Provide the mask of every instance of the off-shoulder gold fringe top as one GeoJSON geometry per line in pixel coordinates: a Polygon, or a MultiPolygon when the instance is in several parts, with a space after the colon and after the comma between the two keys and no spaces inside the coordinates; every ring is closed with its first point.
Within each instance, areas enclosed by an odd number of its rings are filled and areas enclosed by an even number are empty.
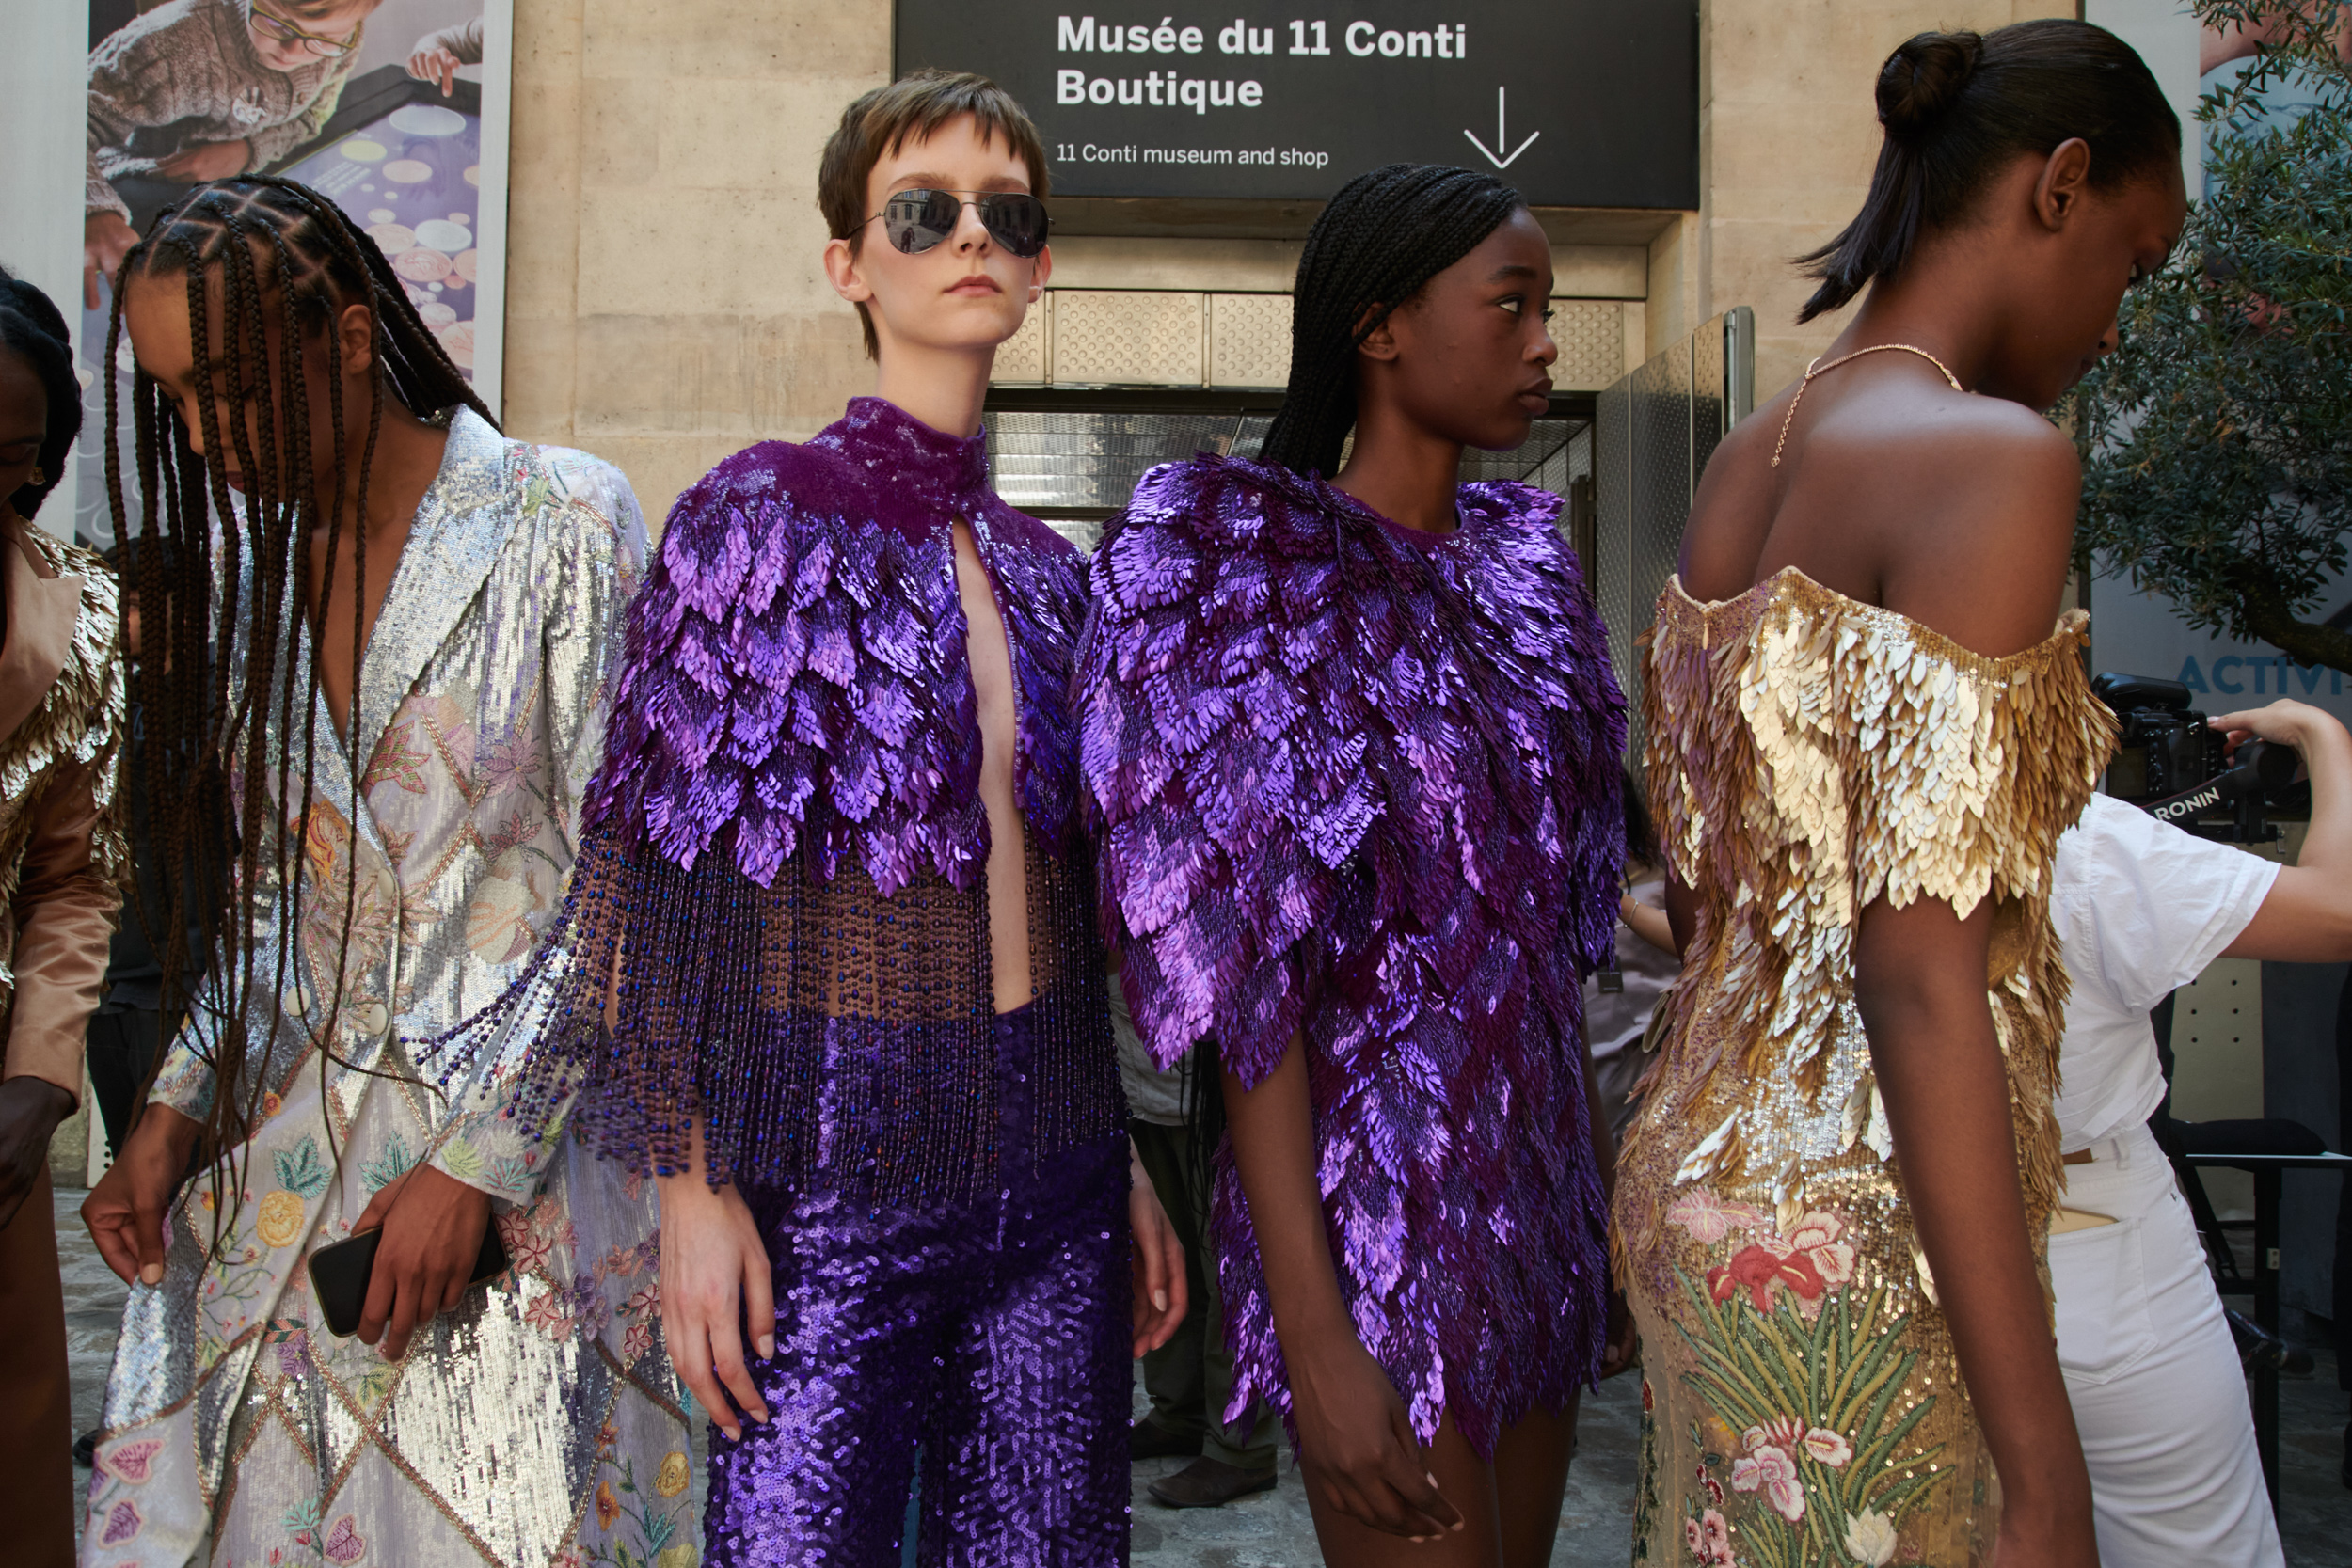
{"type": "Polygon", "coordinates": [[[1788,567],[1737,598],[1701,604],[1672,578],[1659,600],[1645,699],[1650,803],[1673,874],[1699,895],[1700,915],[1655,1084],[1676,1101],[1671,1116],[1643,1116],[1625,1151],[1629,1167],[1657,1163],[1647,1198],[1620,1204],[1621,1243],[1636,1256],[1653,1251],[1661,1212],[1685,1183],[1764,1186],[1785,1227],[1806,1209],[1806,1175],[1867,1145],[1884,1163],[1893,1147],[1852,1004],[1857,913],[1882,895],[1898,908],[1922,896],[1947,900],[1963,918],[1989,896],[1998,907],[1987,980],[1996,1032],[2009,1066],[2027,1212],[2038,1233],[2060,1188],[2060,1151],[2051,1105],[2067,977],[2046,915],[2053,847],[2091,794],[2113,744],[2113,721],[2089,689],[2081,657],[2088,617],[2072,610],[2044,642],[2005,657],[1982,657],[1904,615],[1852,600],[1788,567]]]}

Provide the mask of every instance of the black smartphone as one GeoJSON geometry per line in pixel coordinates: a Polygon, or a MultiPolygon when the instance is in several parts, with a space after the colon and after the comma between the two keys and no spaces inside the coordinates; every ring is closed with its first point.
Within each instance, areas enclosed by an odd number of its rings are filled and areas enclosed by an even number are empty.
{"type": "MultiPolygon", "coordinates": [[[[368,1231],[312,1251],[308,1261],[309,1275],[326,1328],[337,1338],[349,1338],[357,1332],[363,1310],[374,1259],[381,1239],[381,1229],[368,1231]]],[[[485,1283],[507,1270],[510,1261],[494,1222],[485,1227],[482,1247],[469,1283],[469,1288],[485,1283]]]]}

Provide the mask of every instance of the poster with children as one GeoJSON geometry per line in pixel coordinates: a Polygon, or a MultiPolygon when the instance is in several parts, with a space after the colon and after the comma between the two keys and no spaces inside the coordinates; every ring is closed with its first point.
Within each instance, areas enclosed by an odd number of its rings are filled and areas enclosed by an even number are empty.
{"type": "MultiPolygon", "coordinates": [[[[246,171],[283,175],[325,193],[376,241],[426,323],[494,411],[499,407],[512,0],[89,0],[83,334],[90,425],[102,430],[107,379],[128,391],[132,369],[127,344],[104,366],[113,272],[141,233],[193,184],[246,171]]],[[[78,531],[101,546],[113,543],[101,443],[83,442],[78,531]]]]}

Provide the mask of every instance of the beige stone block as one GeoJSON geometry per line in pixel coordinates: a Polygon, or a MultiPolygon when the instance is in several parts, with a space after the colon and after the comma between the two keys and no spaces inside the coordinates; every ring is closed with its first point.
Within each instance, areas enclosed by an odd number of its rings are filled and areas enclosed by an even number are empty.
{"type": "Polygon", "coordinates": [[[813,223],[818,221],[814,196],[821,151],[848,104],[860,93],[884,82],[886,77],[817,76],[712,76],[665,83],[657,114],[647,116],[645,130],[658,131],[660,180],[665,190],[689,187],[799,191],[813,223]]]}
{"type": "Polygon", "coordinates": [[[568,317],[554,319],[510,316],[504,322],[504,364],[501,418],[507,434],[521,439],[571,445],[575,438],[575,377],[577,325],[568,317]]]}
{"type": "MultiPolygon", "coordinates": [[[[580,176],[585,185],[650,185],[662,178],[663,126],[668,105],[680,95],[678,84],[643,76],[588,78],[581,84],[580,176]]],[[[699,94],[707,85],[698,83],[686,97],[699,94]]]]}
{"type": "Polygon", "coordinates": [[[577,426],[583,441],[721,435],[739,444],[772,436],[778,430],[820,427],[837,416],[849,397],[872,386],[853,315],[841,309],[831,315],[753,318],[728,315],[619,315],[590,318],[580,325],[580,364],[599,369],[577,376],[577,426]]]}
{"type": "Polygon", "coordinates": [[[1286,293],[1293,287],[1303,241],[1108,237],[1075,235],[1053,240],[1053,287],[1064,289],[1141,289],[1206,292],[1286,293]]]}
{"type": "Polygon", "coordinates": [[[645,313],[777,315],[835,309],[840,304],[821,271],[822,230],[810,228],[804,193],[683,188],[662,191],[656,199],[641,189],[590,187],[581,194],[579,308],[586,315],[633,315],[645,313]]]}
{"type": "Polygon", "coordinates": [[[578,166],[579,83],[557,76],[516,86],[514,98],[507,221],[507,317],[569,317],[575,312],[580,219],[578,166]]]}
{"type": "Polygon", "coordinates": [[[513,60],[510,78],[516,87],[554,76],[578,80],[585,18],[585,0],[514,0],[513,60]]]}
{"type": "Polygon", "coordinates": [[[584,27],[588,73],[598,76],[638,73],[698,84],[710,76],[787,78],[806,75],[816,67],[846,76],[887,81],[891,59],[892,8],[876,0],[824,4],[824,0],[669,0],[658,5],[640,0],[586,0],[584,27]]]}
{"type": "Polygon", "coordinates": [[[1553,271],[1552,298],[1628,299],[1646,297],[1648,251],[1641,246],[1556,245],[1550,247],[1553,271]]]}
{"type": "MultiPolygon", "coordinates": [[[[609,436],[582,444],[586,450],[619,467],[628,480],[653,536],[658,540],[665,519],[679,495],[722,460],[752,443],[732,436],[609,436]]],[[[773,433],[771,438],[803,440],[822,425],[773,433]]]]}

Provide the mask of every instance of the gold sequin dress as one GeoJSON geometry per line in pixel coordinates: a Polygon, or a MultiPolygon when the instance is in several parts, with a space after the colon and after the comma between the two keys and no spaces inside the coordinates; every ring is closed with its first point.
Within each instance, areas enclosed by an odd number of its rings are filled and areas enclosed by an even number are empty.
{"type": "Polygon", "coordinates": [[[2112,724],[2084,677],[2079,610],[2039,646],[1999,659],[1979,657],[1908,617],[1832,593],[1791,567],[1736,598],[1702,605],[1672,579],[1660,599],[1645,695],[1649,793],[1670,864],[1702,907],[1645,1102],[1623,1147],[1615,1200],[1620,1270],[1643,1332],[1643,1439],[1633,1560],[1748,1568],[1902,1562],[1963,1568],[1988,1556],[1997,1528],[1999,1491],[1912,1227],[1853,996],[1855,917],[1873,900],[1946,899],[1963,914],[1996,900],[1987,993],[2009,1070],[2029,1226],[2038,1244],[2061,1183],[2052,1100],[2066,979],[2046,911],[2054,842],[2081,811],[2112,746],[2112,724]]]}

